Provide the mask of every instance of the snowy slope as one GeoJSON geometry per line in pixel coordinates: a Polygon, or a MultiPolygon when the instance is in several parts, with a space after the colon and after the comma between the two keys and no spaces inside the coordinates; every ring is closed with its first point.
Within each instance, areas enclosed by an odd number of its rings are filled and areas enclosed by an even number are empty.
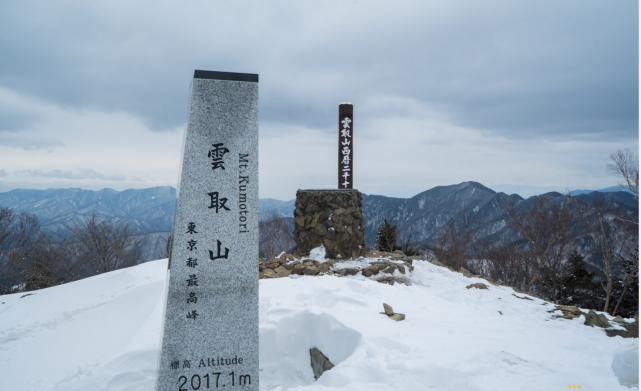
{"type": "MultiPolygon", "coordinates": [[[[572,320],[555,319],[543,301],[518,299],[509,288],[490,286],[489,290],[465,289],[466,285],[484,280],[471,279],[425,262],[416,262],[411,286],[380,284],[358,276],[341,278],[330,276],[260,280],[260,328],[261,390],[333,390],[566,390],[568,385],[580,385],[582,390],[625,390],[615,372],[622,378],[638,376],[638,340],[606,336],[604,330],[583,326],[584,317],[572,320]],[[309,363],[310,347],[318,347],[336,366],[315,382],[309,363]],[[407,316],[406,321],[396,322],[381,314],[383,301],[407,316]]],[[[153,390],[162,318],[162,307],[166,278],[166,260],[160,260],[57,287],[34,292],[28,297],[21,294],[0,296],[0,390],[54,390],[77,391],[153,390]]]]}

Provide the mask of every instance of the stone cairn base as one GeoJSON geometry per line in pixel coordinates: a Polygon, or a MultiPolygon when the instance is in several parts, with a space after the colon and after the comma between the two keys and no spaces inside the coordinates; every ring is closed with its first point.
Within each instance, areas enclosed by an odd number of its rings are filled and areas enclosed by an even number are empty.
{"type": "Polygon", "coordinates": [[[398,249],[393,253],[388,253],[377,251],[371,251],[366,253],[362,262],[355,263],[347,259],[333,259],[321,262],[303,257],[298,259],[289,254],[282,254],[279,258],[259,260],[259,279],[283,278],[292,275],[303,275],[307,276],[330,275],[340,277],[360,275],[378,282],[392,285],[396,283],[409,284],[409,276],[413,269],[413,261],[421,260],[421,256],[406,256],[398,249]]]}
{"type": "Polygon", "coordinates": [[[357,258],[366,254],[362,208],[362,195],[358,190],[348,189],[333,189],[331,190],[298,190],[296,196],[293,238],[296,244],[292,253],[296,257],[308,256],[312,249],[324,245],[326,252],[326,258],[335,259],[340,258],[344,259],[357,258]]]}

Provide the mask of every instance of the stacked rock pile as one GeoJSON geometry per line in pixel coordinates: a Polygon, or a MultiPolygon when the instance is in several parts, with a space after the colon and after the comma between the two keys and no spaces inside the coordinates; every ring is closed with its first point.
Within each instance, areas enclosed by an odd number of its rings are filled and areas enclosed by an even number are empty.
{"type": "Polygon", "coordinates": [[[330,258],[357,258],[366,255],[366,247],[362,209],[362,195],[359,191],[350,189],[344,190],[337,190],[298,190],[296,195],[293,238],[296,245],[291,253],[298,257],[302,257],[310,253],[312,249],[322,244],[330,258]]]}
{"type": "Polygon", "coordinates": [[[413,271],[412,261],[422,259],[417,256],[408,257],[398,250],[392,253],[373,251],[369,252],[363,257],[356,260],[346,259],[328,259],[323,262],[308,258],[297,258],[289,254],[283,254],[275,259],[259,259],[259,279],[286,277],[290,275],[307,275],[311,276],[322,275],[350,276],[361,275],[379,282],[391,284],[398,283],[408,283],[407,275],[413,271]]]}

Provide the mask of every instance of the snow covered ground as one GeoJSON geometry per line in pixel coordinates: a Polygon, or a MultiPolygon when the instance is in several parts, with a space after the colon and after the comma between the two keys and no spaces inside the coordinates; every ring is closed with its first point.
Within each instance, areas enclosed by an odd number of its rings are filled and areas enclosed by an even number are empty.
{"type": "MultiPolygon", "coordinates": [[[[465,289],[466,285],[484,280],[471,279],[425,262],[416,262],[410,286],[380,284],[359,276],[341,278],[330,276],[260,280],[260,330],[261,390],[476,390],[561,391],[580,384],[581,390],[609,391],[630,389],[619,382],[638,383],[638,339],[608,338],[602,329],[583,326],[584,317],[571,320],[553,319],[552,305],[537,299],[518,299],[510,288],[489,286],[489,290],[465,289]],[[309,356],[310,347],[318,347],[336,366],[314,382],[309,356]],[[398,323],[381,314],[383,301],[407,317],[398,323]]],[[[79,391],[153,390],[159,344],[167,260],[160,260],[65,285],[25,294],[0,296],[0,390],[79,391]]]]}

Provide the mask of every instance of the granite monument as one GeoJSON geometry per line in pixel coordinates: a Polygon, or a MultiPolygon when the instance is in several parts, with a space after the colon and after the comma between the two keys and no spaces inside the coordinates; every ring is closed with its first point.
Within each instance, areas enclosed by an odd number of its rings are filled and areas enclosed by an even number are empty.
{"type": "Polygon", "coordinates": [[[170,254],[164,323],[156,386],[157,391],[175,391],[221,389],[230,390],[259,390],[258,306],[258,74],[198,71],[194,73],[187,127],[184,140],[177,208],[170,254]]]}

